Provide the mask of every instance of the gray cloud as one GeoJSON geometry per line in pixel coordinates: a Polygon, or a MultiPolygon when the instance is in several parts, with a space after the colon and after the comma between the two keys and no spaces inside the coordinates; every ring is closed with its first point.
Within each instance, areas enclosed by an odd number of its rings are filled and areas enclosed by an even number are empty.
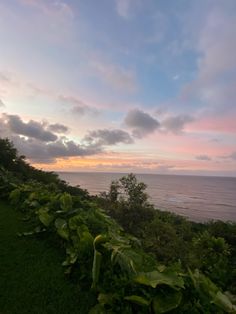
{"type": "Polygon", "coordinates": [[[48,127],[49,130],[56,133],[65,133],[69,130],[67,126],[66,126],[62,124],[57,123],[53,124],[50,124],[48,127]]]}
{"type": "Polygon", "coordinates": [[[219,138],[213,138],[208,141],[213,142],[217,143],[221,142],[221,139],[219,138]]]}
{"type": "Polygon", "coordinates": [[[41,123],[31,120],[27,123],[23,122],[21,118],[20,117],[16,115],[12,115],[4,114],[5,119],[7,126],[11,132],[12,132],[19,135],[23,135],[32,138],[47,142],[56,141],[58,137],[53,133],[45,129],[45,124],[41,123]]]}
{"type": "Polygon", "coordinates": [[[113,130],[105,129],[101,129],[99,130],[91,131],[85,136],[84,141],[86,141],[92,143],[94,142],[99,144],[100,145],[114,145],[120,143],[130,144],[133,143],[133,140],[129,133],[119,129],[111,129],[113,130]]]}
{"type": "Polygon", "coordinates": [[[213,160],[207,155],[206,155],[202,154],[204,155],[199,155],[195,157],[197,160],[208,161],[213,160]]]}
{"type": "Polygon", "coordinates": [[[85,114],[98,113],[98,110],[86,104],[86,103],[75,97],[71,96],[60,95],[58,98],[60,99],[58,100],[64,104],[67,104],[73,107],[71,108],[72,113],[78,114],[82,116],[83,115],[85,114]]]}
{"type": "Polygon", "coordinates": [[[130,111],[129,111],[124,120],[126,126],[132,129],[133,136],[140,138],[141,138],[153,132],[160,127],[160,123],[155,119],[148,114],[138,109],[134,109],[130,111]]]}
{"type": "Polygon", "coordinates": [[[81,156],[85,156],[92,155],[96,154],[102,151],[102,148],[98,146],[94,145],[90,145],[84,146],[86,145],[80,145],[71,140],[61,140],[61,139],[53,143],[50,143],[46,146],[48,146],[48,153],[52,156],[56,158],[57,157],[81,156]]]}
{"type": "Polygon", "coordinates": [[[236,160],[236,150],[235,152],[233,152],[229,155],[225,157],[235,160],[236,160]]]}
{"type": "Polygon", "coordinates": [[[236,162],[236,151],[233,151],[232,153],[228,155],[224,155],[218,156],[219,158],[224,159],[230,159],[234,161],[235,160],[236,162]]]}
{"type": "Polygon", "coordinates": [[[80,144],[73,141],[64,136],[59,137],[48,130],[52,130],[57,133],[59,133],[69,130],[65,125],[57,123],[53,124],[48,124],[47,122],[41,123],[31,120],[27,123],[23,122],[20,116],[16,115],[3,114],[0,118],[0,133],[2,137],[7,137],[12,140],[20,153],[33,162],[42,163],[51,163],[55,162],[57,158],[80,157],[94,155],[104,151],[104,147],[108,145],[114,145],[121,143],[131,144],[133,141],[132,137],[127,132],[118,129],[108,130],[100,130],[90,131],[80,144]]]}
{"type": "Polygon", "coordinates": [[[33,162],[42,163],[51,163],[55,162],[56,158],[80,157],[85,156],[93,155],[98,153],[102,151],[102,147],[97,147],[94,145],[88,145],[86,146],[77,144],[73,141],[66,139],[59,139],[54,142],[50,142],[46,143],[41,141],[33,138],[26,139],[16,135],[11,137],[11,138],[19,152],[24,155],[33,162]]]}
{"type": "Polygon", "coordinates": [[[47,143],[39,141],[39,140],[32,138],[26,139],[17,135],[14,135],[9,138],[13,141],[13,142],[15,146],[18,150],[20,154],[24,155],[28,159],[33,162],[44,163],[51,163],[55,161],[54,157],[49,154],[47,150],[47,143]]]}
{"type": "Polygon", "coordinates": [[[181,133],[183,130],[186,124],[191,122],[195,119],[192,116],[188,115],[178,115],[176,116],[168,117],[161,122],[161,124],[165,131],[167,131],[175,133],[181,133]]]}
{"type": "Polygon", "coordinates": [[[72,109],[72,113],[76,114],[81,115],[81,116],[85,114],[86,111],[88,111],[88,107],[81,106],[77,105],[78,106],[74,106],[72,109]]]}

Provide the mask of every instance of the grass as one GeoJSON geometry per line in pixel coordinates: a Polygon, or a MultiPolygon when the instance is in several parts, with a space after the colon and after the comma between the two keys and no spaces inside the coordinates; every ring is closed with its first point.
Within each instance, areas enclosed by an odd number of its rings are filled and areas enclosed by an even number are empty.
{"type": "Polygon", "coordinates": [[[73,313],[87,314],[92,306],[94,298],[89,291],[89,287],[82,290],[76,282],[72,282],[64,275],[61,263],[65,257],[62,250],[45,237],[40,236],[18,237],[16,233],[26,231],[27,227],[27,223],[23,221],[23,215],[12,208],[0,200],[0,314],[55,314],[53,313],[62,314],[73,313]]]}

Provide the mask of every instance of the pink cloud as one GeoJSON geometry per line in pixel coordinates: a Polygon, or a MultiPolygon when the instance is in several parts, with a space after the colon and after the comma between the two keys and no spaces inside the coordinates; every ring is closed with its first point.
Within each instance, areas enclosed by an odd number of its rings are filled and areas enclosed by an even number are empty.
{"type": "Polygon", "coordinates": [[[236,135],[236,128],[235,117],[236,116],[233,115],[229,116],[222,116],[216,117],[218,116],[210,117],[204,117],[199,120],[192,123],[188,128],[189,131],[196,131],[203,132],[212,131],[222,133],[235,133],[236,135]]]}
{"type": "MultiPolygon", "coordinates": [[[[207,155],[211,158],[214,159],[223,154],[228,155],[231,153],[234,148],[235,144],[233,143],[221,143],[214,141],[209,142],[209,137],[201,134],[187,134],[180,136],[173,134],[164,134],[156,133],[151,136],[145,140],[145,144],[144,148],[148,151],[152,146],[152,156],[156,156],[158,158],[164,158],[169,160],[176,159],[191,160],[195,160],[196,156],[203,155],[207,155]]],[[[199,130],[199,127],[196,129],[199,130]]]]}

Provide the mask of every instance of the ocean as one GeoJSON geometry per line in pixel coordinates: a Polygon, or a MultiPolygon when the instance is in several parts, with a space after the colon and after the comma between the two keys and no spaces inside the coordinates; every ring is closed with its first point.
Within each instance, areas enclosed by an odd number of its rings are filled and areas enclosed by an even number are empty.
{"type": "MultiPolygon", "coordinates": [[[[150,197],[150,202],[154,204],[156,208],[173,212],[194,221],[202,222],[210,220],[236,221],[236,178],[226,177],[183,176],[177,175],[142,174],[136,174],[138,180],[144,182],[147,186],[147,192],[150,197]]],[[[61,172],[59,174],[60,178],[66,181],[72,185],[77,185],[88,190],[92,194],[98,194],[104,191],[108,191],[111,181],[118,179],[126,174],[118,173],[83,173],[61,172]]]]}

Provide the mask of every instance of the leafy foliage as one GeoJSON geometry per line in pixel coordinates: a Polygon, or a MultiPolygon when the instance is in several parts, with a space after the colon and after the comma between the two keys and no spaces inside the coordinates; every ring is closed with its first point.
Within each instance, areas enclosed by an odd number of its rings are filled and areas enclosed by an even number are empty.
{"type": "Polygon", "coordinates": [[[232,294],[234,286],[230,277],[233,272],[227,274],[226,269],[233,270],[235,258],[234,238],[236,234],[233,226],[230,233],[225,225],[205,225],[191,223],[176,215],[155,210],[148,201],[148,197],[145,191],[145,184],[139,183],[133,173],[112,183],[110,192],[102,197],[92,199],[79,189],[70,194],[61,181],[54,176],[43,174],[38,181],[34,179],[39,173],[24,162],[24,158],[19,157],[9,142],[6,142],[7,153],[11,158],[8,164],[6,159],[3,155],[4,167],[10,168],[10,174],[3,167],[0,179],[0,190],[8,196],[13,207],[19,210],[29,219],[34,227],[32,232],[23,233],[22,235],[39,235],[44,231],[44,237],[48,234],[54,235],[60,245],[64,248],[66,257],[63,266],[67,275],[79,281],[80,286],[90,286],[93,292],[97,294],[97,302],[89,313],[164,313],[168,312],[177,313],[236,313],[235,298],[232,294]],[[18,157],[28,175],[20,179],[19,166],[14,163],[18,157]],[[221,235],[222,230],[230,241],[230,246],[221,235]],[[232,291],[224,293],[228,283],[232,291]],[[47,184],[43,183],[42,177],[48,179],[47,184]],[[219,287],[213,281],[217,283],[219,287]]]}
{"type": "MultiPolygon", "coordinates": [[[[91,281],[91,287],[98,295],[98,304],[92,309],[90,313],[120,313],[148,313],[152,311],[156,313],[165,313],[175,309],[181,309],[187,303],[186,288],[195,291],[192,296],[193,304],[197,302],[203,307],[208,307],[209,313],[213,313],[217,307],[230,314],[234,310],[234,306],[229,297],[213,284],[210,279],[197,272],[184,272],[180,265],[175,267],[166,267],[161,265],[151,256],[143,251],[140,241],[136,238],[125,233],[121,227],[111,218],[98,208],[94,202],[83,200],[65,193],[51,192],[40,184],[30,185],[23,184],[10,193],[12,203],[25,213],[30,213],[33,220],[40,230],[44,229],[51,233],[55,233],[65,249],[67,257],[63,263],[66,273],[75,276],[76,272],[80,281],[91,281]],[[95,223],[97,219],[100,223],[95,223]]],[[[196,305],[191,305],[192,309],[196,305]]]]}

